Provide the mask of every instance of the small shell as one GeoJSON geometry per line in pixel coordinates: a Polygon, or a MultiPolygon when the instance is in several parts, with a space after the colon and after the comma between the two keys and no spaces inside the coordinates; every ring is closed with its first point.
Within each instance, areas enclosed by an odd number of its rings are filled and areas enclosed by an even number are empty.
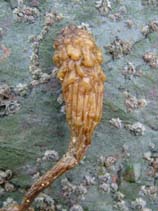
{"type": "Polygon", "coordinates": [[[77,204],[73,205],[70,209],[70,211],[83,211],[83,209],[80,205],[77,204]]]}
{"type": "Polygon", "coordinates": [[[44,160],[48,160],[55,161],[59,160],[59,156],[58,152],[57,152],[54,150],[46,150],[42,159],[44,160]]]}
{"type": "Polygon", "coordinates": [[[117,128],[122,128],[122,120],[121,120],[118,118],[113,118],[109,121],[110,123],[110,124],[117,128]]]}
{"type": "Polygon", "coordinates": [[[126,128],[130,130],[130,132],[137,136],[140,135],[144,135],[145,131],[146,130],[144,125],[142,123],[138,122],[135,123],[131,125],[129,124],[130,125],[125,125],[126,128]]]}
{"type": "Polygon", "coordinates": [[[8,182],[6,182],[4,186],[4,189],[8,192],[13,192],[15,189],[14,185],[8,182]]]}

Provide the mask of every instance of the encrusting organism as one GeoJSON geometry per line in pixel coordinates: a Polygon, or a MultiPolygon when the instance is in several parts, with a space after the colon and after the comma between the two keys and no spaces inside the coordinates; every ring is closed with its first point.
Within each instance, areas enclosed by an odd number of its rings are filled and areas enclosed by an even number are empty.
{"type": "Polygon", "coordinates": [[[66,107],[66,118],[70,127],[71,137],[70,144],[66,153],[56,164],[53,168],[48,171],[34,183],[25,195],[21,204],[12,206],[7,209],[0,209],[2,211],[28,211],[33,210],[30,206],[39,193],[52,184],[55,179],[78,164],[84,156],[91,142],[93,132],[95,128],[101,120],[103,103],[104,87],[104,82],[106,78],[101,67],[102,62],[103,62],[101,50],[97,47],[91,33],[84,29],[79,29],[77,26],[71,25],[62,30],[61,34],[58,37],[54,44],[55,52],[53,59],[54,62],[59,69],[57,76],[61,82],[63,95],[66,107]]]}
{"type": "Polygon", "coordinates": [[[104,16],[107,15],[112,8],[111,7],[111,2],[108,0],[97,0],[96,3],[96,8],[99,10],[100,14],[104,16]]]}
{"type": "Polygon", "coordinates": [[[132,44],[130,42],[122,40],[117,37],[115,39],[110,45],[106,46],[105,45],[105,49],[107,49],[107,51],[110,55],[111,53],[112,58],[115,59],[123,57],[121,56],[127,55],[131,52],[132,46],[132,44]]]}
{"type": "Polygon", "coordinates": [[[150,67],[153,68],[158,68],[158,57],[155,52],[146,52],[143,56],[144,61],[149,64],[150,67]]]}

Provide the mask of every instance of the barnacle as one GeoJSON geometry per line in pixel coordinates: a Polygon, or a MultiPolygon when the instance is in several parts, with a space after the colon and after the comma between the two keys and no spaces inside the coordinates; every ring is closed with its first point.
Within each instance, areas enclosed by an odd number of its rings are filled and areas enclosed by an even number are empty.
{"type": "Polygon", "coordinates": [[[151,6],[149,5],[154,6],[158,6],[158,4],[157,0],[141,0],[143,6],[151,6]]]}
{"type": "Polygon", "coordinates": [[[152,21],[147,25],[143,26],[142,31],[141,29],[142,34],[146,37],[153,32],[158,32],[158,21],[154,20],[152,21]]]}
{"type": "Polygon", "coordinates": [[[2,185],[3,186],[2,190],[4,190],[8,192],[10,192],[14,191],[15,188],[13,184],[11,184],[9,180],[12,178],[12,171],[8,169],[8,170],[5,171],[1,170],[0,171],[0,189],[2,185]]]}
{"type": "Polygon", "coordinates": [[[111,11],[111,2],[108,0],[97,0],[96,3],[96,7],[99,11],[102,16],[103,14],[103,16],[108,14],[109,12],[110,9],[111,11]]]}
{"type": "Polygon", "coordinates": [[[127,79],[130,80],[134,78],[135,77],[141,77],[143,74],[142,70],[140,68],[136,67],[135,66],[132,62],[128,62],[126,66],[124,68],[122,72],[122,74],[126,80],[127,79]]]}
{"type": "Polygon", "coordinates": [[[32,86],[36,86],[39,84],[45,83],[46,82],[50,80],[50,79],[53,75],[42,72],[42,68],[40,66],[39,55],[40,45],[42,41],[43,41],[50,29],[53,24],[61,20],[62,18],[62,16],[57,14],[56,12],[52,11],[48,12],[50,13],[46,13],[44,23],[41,31],[37,36],[33,36],[33,35],[29,37],[29,41],[32,43],[32,47],[33,49],[32,54],[30,58],[30,61],[29,70],[32,76],[33,81],[31,83],[32,86]]]}
{"type": "Polygon", "coordinates": [[[39,193],[49,186],[50,186],[53,181],[61,175],[72,168],[77,165],[84,156],[91,142],[93,131],[100,121],[102,114],[104,87],[104,82],[106,78],[101,68],[102,58],[101,50],[97,47],[91,33],[84,29],[81,29],[72,25],[63,29],[54,44],[55,52],[53,59],[54,62],[59,69],[57,76],[61,82],[63,95],[66,107],[66,116],[71,132],[71,140],[67,152],[57,163],[53,168],[48,171],[33,184],[26,194],[21,204],[14,209],[16,211],[27,211],[30,205],[39,193]]]}
{"type": "Polygon", "coordinates": [[[158,57],[155,52],[146,52],[143,56],[144,61],[149,64],[151,68],[157,68],[158,66],[158,57]]]}
{"type": "Polygon", "coordinates": [[[10,115],[17,112],[21,107],[19,103],[16,99],[14,94],[12,90],[7,84],[2,84],[4,85],[0,85],[0,117],[7,116],[5,115],[10,115]]]}
{"type": "Polygon", "coordinates": [[[110,124],[117,128],[122,128],[122,120],[121,120],[118,118],[113,118],[109,121],[110,123],[110,124]]]}
{"type": "Polygon", "coordinates": [[[13,15],[16,21],[21,22],[26,22],[33,23],[37,17],[38,17],[40,13],[38,9],[37,8],[33,8],[25,5],[23,1],[24,0],[18,0],[18,7],[13,10],[13,15]]]}
{"type": "Polygon", "coordinates": [[[139,122],[135,122],[137,123],[129,124],[125,125],[125,129],[126,127],[130,132],[136,136],[143,135],[144,135],[146,129],[145,128],[143,124],[139,122]]]}
{"type": "Polygon", "coordinates": [[[117,37],[116,38],[110,45],[105,47],[107,50],[109,54],[111,54],[113,59],[119,58],[130,53],[132,46],[132,44],[130,42],[122,40],[117,37]]]}
{"type": "Polygon", "coordinates": [[[133,96],[128,92],[125,91],[124,93],[125,97],[125,105],[127,109],[128,112],[131,112],[135,110],[145,108],[143,107],[147,106],[147,102],[145,98],[138,99],[134,96],[133,96]]]}

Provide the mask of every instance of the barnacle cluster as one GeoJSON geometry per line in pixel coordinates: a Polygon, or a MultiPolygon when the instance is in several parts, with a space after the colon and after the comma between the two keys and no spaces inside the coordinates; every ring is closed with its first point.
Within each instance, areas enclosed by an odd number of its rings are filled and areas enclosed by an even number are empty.
{"type": "Polygon", "coordinates": [[[126,41],[124,41],[118,38],[117,38],[108,46],[106,46],[106,48],[109,54],[111,54],[113,59],[119,58],[130,53],[132,46],[132,44],[126,41]]]}
{"type": "Polygon", "coordinates": [[[16,21],[21,22],[26,22],[33,23],[37,17],[38,17],[40,13],[38,9],[34,7],[35,8],[30,7],[25,5],[23,0],[18,0],[18,7],[13,10],[13,14],[16,21]]]}
{"type": "Polygon", "coordinates": [[[126,128],[133,134],[136,136],[139,136],[144,135],[146,129],[144,125],[142,123],[138,122],[131,124],[126,124],[125,127],[126,128]]]}
{"type": "Polygon", "coordinates": [[[135,77],[141,77],[143,74],[142,70],[135,67],[135,66],[132,62],[128,62],[126,66],[124,68],[122,72],[122,76],[123,75],[125,79],[129,79],[130,80],[134,78],[135,77]]]}
{"type": "Polygon", "coordinates": [[[111,2],[108,0],[97,0],[96,3],[96,7],[99,11],[102,16],[103,14],[103,16],[108,14],[109,12],[110,9],[111,11],[111,2]]]}
{"type": "Polygon", "coordinates": [[[151,209],[147,208],[146,204],[147,206],[147,202],[142,198],[137,198],[135,199],[137,200],[133,201],[132,201],[131,205],[132,203],[132,208],[135,209],[137,209],[139,211],[153,211],[151,209]]]}
{"type": "Polygon", "coordinates": [[[88,188],[89,185],[85,184],[85,180],[84,178],[83,182],[78,185],[75,185],[72,183],[66,178],[64,178],[64,180],[63,178],[61,182],[62,188],[62,194],[68,201],[70,198],[70,201],[74,201],[74,202],[76,201],[85,200],[85,195],[87,194],[88,188]]]}
{"type": "Polygon", "coordinates": [[[119,187],[123,179],[123,171],[125,167],[124,168],[124,163],[125,163],[129,156],[129,154],[123,150],[122,151],[122,152],[115,155],[104,156],[102,155],[99,160],[99,161],[101,165],[100,165],[98,177],[99,187],[102,191],[107,192],[112,195],[115,201],[121,201],[124,197],[124,195],[120,192],[119,187]]]}
{"type": "Polygon", "coordinates": [[[101,172],[98,176],[99,188],[100,189],[105,192],[107,192],[115,195],[117,194],[119,190],[118,191],[120,179],[118,173],[118,172],[120,168],[118,164],[120,160],[119,158],[113,155],[106,157],[102,156],[100,157],[100,161],[102,165],[101,169],[98,170],[101,172]]]}
{"type": "Polygon", "coordinates": [[[43,40],[49,31],[51,26],[56,22],[61,20],[62,18],[61,16],[56,13],[52,11],[47,13],[46,12],[44,23],[42,30],[39,35],[30,37],[30,42],[31,40],[32,44],[33,51],[31,56],[29,70],[31,74],[33,79],[31,83],[32,86],[35,86],[41,83],[43,83],[47,82],[51,78],[53,74],[51,75],[52,74],[43,73],[41,67],[40,68],[39,55],[39,50],[40,44],[43,40]]]}
{"type": "Polygon", "coordinates": [[[8,169],[9,170],[2,171],[4,170],[0,170],[0,180],[1,192],[7,191],[5,192],[11,192],[15,190],[15,189],[14,185],[10,183],[10,181],[12,177],[12,171],[8,169]]]}
{"type": "Polygon", "coordinates": [[[138,99],[134,96],[133,96],[128,92],[124,92],[125,98],[125,105],[127,109],[128,112],[131,112],[138,109],[144,108],[147,104],[147,102],[145,98],[138,99]]]}
{"type": "Polygon", "coordinates": [[[30,166],[28,166],[28,172],[31,172],[32,177],[33,181],[37,181],[41,175],[41,169],[43,166],[44,165],[49,162],[54,162],[54,163],[58,161],[59,159],[59,155],[57,151],[48,149],[48,150],[45,151],[42,156],[37,158],[36,163],[35,170],[34,168],[33,172],[31,171],[32,167],[30,166]]]}
{"type": "Polygon", "coordinates": [[[45,194],[40,194],[35,200],[36,205],[36,209],[38,209],[38,211],[56,211],[55,205],[55,201],[49,196],[45,194]]]}
{"type": "Polygon", "coordinates": [[[144,36],[146,37],[153,32],[158,32],[158,21],[154,20],[152,21],[147,25],[144,26],[141,31],[144,36]]]}
{"type": "Polygon", "coordinates": [[[155,54],[157,53],[152,52],[148,52],[144,54],[143,57],[144,61],[149,64],[151,68],[158,68],[158,55],[155,54]]]}
{"type": "Polygon", "coordinates": [[[0,84],[0,117],[13,114],[17,112],[21,107],[19,102],[17,101],[15,96],[13,92],[12,93],[12,89],[6,84],[2,84],[1,86],[0,84]]]}
{"type": "Polygon", "coordinates": [[[149,5],[154,6],[158,6],[158,0],[141,0],[142,4],[142,5],[147,6],[151,6],[149,5]]]}
{"type": "Polygon", "coordinates": [[[4,211],[9,208],[10,208],[10,210],[16,211],[13,209],[17,207],[17,202],[15,201],[11,198],[7,198],[6,201],[3,202],[3,209],[2,207],[1,211],[5,210],[4,211]]]}
{"type": "Polygon", "coordinates": [[[157,148],[156,150],[154,146],[154,149],[149,149],[151,150],[144,153],[144,159],[148,161],[148,172],[147,174],[154,179],[155,182],[157,180],[158,172],[158,157],[157,148]]]}
{"type": "MultiPolygon", "coordinates": [[[[0,211],[7,211],[5,210],[10,211],[18,211],[19,210],[19,206],[16,201],[15,201],[11,198],[7,198],[6,201],[3,202],[3,207],[4,208],[0,209],[0,211]]],[[[36,211],[32,208],[27,208],[29,209],[25,210],[26,211],[36,211]]]]}
{"type": "Polygon", "coordinates": [[[15,89],[14,89],[17,94],[21,96],[26,96],[28,92],[29,88],[29,86],[30,85],[26,84],[22,83],[24,84],[20,83],[16,85],[15,89]]]}
{"type": "Polygon", "coordinates": [[[74,185],[66,178],[65,178],[61,180],[62,190],[62,192],[63,196],[68,197],[75,191],[76,187],[76,185],[74,185]]]}
{"type": "Polygon", "coordinates": [[[158,174],[158,152],[156,147],[154,143],[151,142],[149,145],[149,150],[144,153],[143,157],[147,162],[146,172],[145,172],[148,177],[148,181],[151,181],[141,186],[139,193],[139,196],[146,198],[148,198],[153,201],[156,201],[158,196],[157,178],[158,174]]]}
{"type": "Polygon", "coordinates": [[[139,192],[139,195],[142,196],[146,196],[152,199],[156,199],[158,195],[158,187],[155,185],[147,186],[143,185],[142,187],[141,185],[141,188],[139,192]]]}
{"type": "Polygon", "coordinates": [[[134,167],[134,164],[132,164],[133,168],[129,168],[131,164],[129,161],[129,156],[122,151],[122,153],[118,153],[117,155],[113,155],[106,157],[102,156],[101,159],[102,169],[101,166],[98,170],[99,174],[98,175],[99,188],[103,191],[110,194],[114,200],[114,207],[116,210],[131,211],[129,210],[151,211],[151,209],[147,207],[146,196],[148,196],[153,200],[154,198],[156,202],[158,192],[158,188],[154,184],[150,186],[149,185],[141,187],[139,193],[138,198],[137,198],[133,201],[126,200],[126,195],[123,194],[120,187],[124,184],[124,180],[127,181],[131,181],[126,179],[129,177],[133,177],[134,181],[138,176],[138,170],[139,172],[139,177],[140,175],[141,170],[134,167]],[[112,161],[107,167],[104,162],[108,159],[112,161]]]}

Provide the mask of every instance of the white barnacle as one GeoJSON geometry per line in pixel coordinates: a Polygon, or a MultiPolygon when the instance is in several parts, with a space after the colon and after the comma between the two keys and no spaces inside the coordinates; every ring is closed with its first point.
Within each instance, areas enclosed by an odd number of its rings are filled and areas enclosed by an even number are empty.
{"type": "Polygon", "coordinates": [[[112,8],[111,7],[111,2],[108,0],[97,0],[96,3],[96,7],[99,11],[101,14],[102,15],[107,15],[112,8]]]}
{"type": "Polygon", "coordinates": [[[109,122],[111,125],[117,128],[122,128],[122,120],[121,120],[118,118],[112,118],[109,122]]]}
{"type": "Polygon", "coordinates": [[[146,207],[146,201],[144,199],[140,198],[136,198],[136,200],[134,201],[132,201],[132,205],[134,209],[142,210],[143,209],[146,207]]]}
{"type": "Polygon", "coordinates": [[[84,22],[83,22],[79,25],[78,26],[79,29],[84,29],[90,32],[91,34],[91,29],[89,24],[84,22]]]}
{"type": "Polygon", "coordinates": [[[125,105],[127,109],[128,112],[131,112],[138,109],[141,109],[147,106],[147,104],[148,104],[146,99],[145,98],[141,98],[139,99],[134,96],[133,97],[130,93],[126,92],[124,93],[125,97],[125,105]]]}
{"type": "Polygon", "coordinates": [[[142,123],[138,122],[135,122],[137,123],[125,125],[126,128],[129,129],[130,132],[137,136],[140,135],[144,135],[145,131],[146,130],[144,125],[142,123]]]}
{"type": "Polygon", "coordinates": [[[48,195],[44,194],[40,194],[35,200],[35,207],[39,210],[49,210],[53,211],[57,210],[55,208],[55,201],[48,195]]]}
{"type": "Polygon", "coordinates": [[[95,185],[96,184],[95,177],[93,177],[89,175],[85,175],[84,180],[86,185],[95,185]]]}
{"type": "Polygon", "coordinates": [[[146,52],[143,56],[144,61],[150,65],[150,67],[155,68],[157,68],[158,66],[158,55],[154,52],[146,52]]]}
{"type": "Polygon", "coordinates": [[[83,208],[78,204],[74,204],[70,209],[70,211],[83,211],[83,208]]]}
{"type": "Polygon", "coordinates": [[[55,161],[59,160],[59,156],[58,152],[57,152],[54,150],[46,150],[42,159],[44,160],[48,160],[55,161]]]}
{"type": "Polygon", "coordinates": [[[5,191],[9,192],[13,192],[15,189],[14,185],[8,182],[6,182],[4,186],[5,191]]]}
{"type": "Polygon", "coordinates": [[[109,194],[110,190],[110,185],[106,183],[103,183],[98,187],[105,192],[108,192],[109,194]]]}
{"type": "Polygon", "coordinates": [[[6,200],[6,201],[3,202],[3,208],[8,208],[12,205],[16,205],[17,204],[12,198],[8,197],[6,200]]]}
{"type": "Polygon", "coordinates": [[[122,201],[118,201],[116,204],[116,208],[118,208],[120,210],[125,211],[129,211],[129,209],[125,200],[120,200],[122,201]]]}

